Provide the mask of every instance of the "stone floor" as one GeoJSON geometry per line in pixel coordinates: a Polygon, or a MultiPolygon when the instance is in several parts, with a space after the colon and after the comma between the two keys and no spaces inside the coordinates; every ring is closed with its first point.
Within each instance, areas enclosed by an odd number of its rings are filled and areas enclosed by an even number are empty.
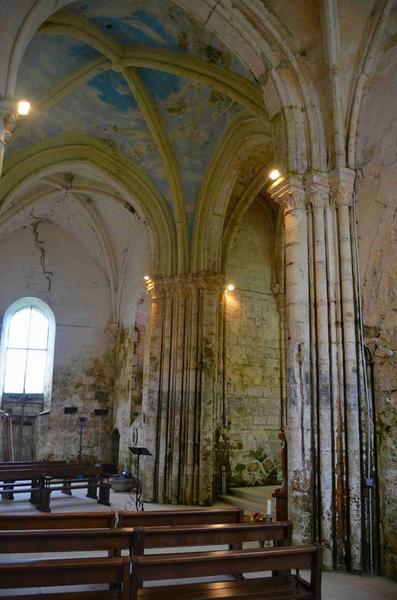
{"type": "MultiPolygon", "coordinates": [[[[397,583],[380,577],[370,576],[356,576],[344,573],[323,573],[323,600],[397,600],[397,583]]],[[[82,489],[74,492],[73,497],[67,497],[59,493],[54,493],[51,502],[52,512],[117,510],[133,509],[133,504],[128,504],[131,500],[128,494],[124,494],[111,492],[111,507],[106,507],[86,498],[82,489]]],[[[26,514],[37,512],[28,501],[28,494],[19,494],[14,501],[0,500],[0,513],[20,513],[26,514]]],[[[172,505],[145,504],[145,510],[168,510],[177,508],[172,505]]],[[[0,555],[0,561],[6,562],[28,557],[25,555],[0,555]]],[[[29,558],[40,558],[46,555],[29,555],[29,558]]],[[[0,597],[7,598],[7,592],[0,592],[0,597]]],[[[219,501],[214,507],[227,506],[219,501]]],[[[50,591],[49,588],[41,591],[50,591]]],[[[75,552],[73,556],[79,556],[75,552]]]]}

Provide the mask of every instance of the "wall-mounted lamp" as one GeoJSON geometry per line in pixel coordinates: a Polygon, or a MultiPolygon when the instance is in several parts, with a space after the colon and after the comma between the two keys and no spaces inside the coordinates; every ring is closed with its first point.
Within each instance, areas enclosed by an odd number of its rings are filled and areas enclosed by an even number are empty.
{"type": "Polygon", "coordinates": [[[16,123],[19,117],[28,115],[30,108],[30,103],[24,99],[18,102],[16,110],[12,111],[4,110],[0,105],[0,175],[1,177],[4,154],[4,150],[8,140],[12,134],[16,123]]]}
{"type": "Polygon", "coordinates": [[[231,283],[230,283],[226,286],[226,290],[231,292],[235,290],[235,285],[231,283]]]}
{"type": "Polygon", "coordinates": [[[274,181],[280,177],[281,175],[280,171],[277,169],[272,169],[269,174],[269,178],[274,181]]]}
{"type": "Polygon", "coordinates": [[[21,100],[20,102],[19,100],[17,107],[17,111],[18,115],[22,116],[26,116],[29,114],[31,106],[30,102],[29,102],[25,100],[21,100]]]}
{"type": "Polygon", "coordinates": [[[146,274],[145,276],[144,274],[144,281],[146,281],[146,282],[150,281],[151,277],[150,276],[146,274]]]}

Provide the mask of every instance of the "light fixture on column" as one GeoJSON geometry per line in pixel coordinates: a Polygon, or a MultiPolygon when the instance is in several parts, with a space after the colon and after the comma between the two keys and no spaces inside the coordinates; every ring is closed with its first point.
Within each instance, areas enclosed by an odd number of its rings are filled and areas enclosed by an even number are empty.
{"type": "Polygon", "coordinates": [[[16,109],[13,110],[11,105],[4,107],[0,105],[0,176],[1,176],[4,154],[4,150],[8,140],[11,136],[16,124],[16,123],[20,116],[27,116],[30,110],[30,103],[24,99],[18,102],[16,109]]]}
{"type": "Polygon", "coordinates": [[[146,274],[145,276],[144,274],[144,280],[145,282],[149,282],[151,278],[150,275],[146,274]]]}
{"type": "Polygon", "coordinates": [[[17,108],[17,112],[19,116],[26,116],[29,114],[31,106],[29,101],[24,100],[22,100],[18,102],[17,108]]]}
{"type": "Polygon", "coordinates": [[[277,169],[272,169],[269,173],[269,178],[274,181],[278,179],[281,175],[280,171],[277,169]]]}
{"type": "Polygon", "coordinates": [[[226,287],[226,290],[230,292],[234,291],[235,289],[235,285],[233,283],[229,283],[226,287]]]}

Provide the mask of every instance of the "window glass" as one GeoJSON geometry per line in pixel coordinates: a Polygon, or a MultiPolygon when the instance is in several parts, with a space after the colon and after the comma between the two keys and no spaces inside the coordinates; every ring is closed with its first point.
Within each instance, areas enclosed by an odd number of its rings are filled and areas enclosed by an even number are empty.
{"type": "Polygon", "coordinates": [[[8,342],[7,346],[13,348],[26,348],[28,345],[29,325],[31,309],[30,307],[28,308],[24,308],[16,312],[11,319],[10,326],[8,342]]]}
{"type": "Polygon", "coordinates": [[[22,308],[13,314],[10,320],[9,333],[6,348],[4,392],[17,394],[30,393],[43,393],[45,380],[49,329],[49,322],[45,314],[33,305],[22,308]]]}
{"type": "Polygon", "coordinates": [[[29,341],[28,346],[29,348],[42,349],[47,350],[48,334],[48,321],[45,315],[40,311],[32,306],[30,320],[29,341]]]}
{"type": "Polygon", "coordinates": [[[27,360],[25,380],[25,393],[43,393],[46,361],[46,351],[38,350],[29,350],[27,356],[27,360]]]}
{"type": "Polygon", "coordinates": [[[24,391],[25,367],[26,363],[27,351],[25,350],[8,349],[6,355],[5,379],[4,386],[4,393],[23,393],[24,391]]]}

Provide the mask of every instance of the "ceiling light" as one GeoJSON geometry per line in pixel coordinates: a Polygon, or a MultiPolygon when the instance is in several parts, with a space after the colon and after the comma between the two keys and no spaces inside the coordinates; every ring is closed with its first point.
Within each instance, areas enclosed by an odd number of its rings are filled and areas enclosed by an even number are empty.
{"type": "Polygon", "coordinates": [[[31,105],[30,106],[30,102],[23,100],[22,100],[18,102],[17,109],[18,115],[23,116],[25,116],[29,114],[31,105]]]}
{"type": "Polygon", "coordinates": [[[235,290],[235,285],[231,283],[227,285],[226,289],[231,292],[235,290]]]}
{"type": "Polygon", "coordinates": [[[277,169],[273,169],[269,174],[269,178],[274,181],[274,180],[278,179],[281,175],[280,171],[277,169]]]}

